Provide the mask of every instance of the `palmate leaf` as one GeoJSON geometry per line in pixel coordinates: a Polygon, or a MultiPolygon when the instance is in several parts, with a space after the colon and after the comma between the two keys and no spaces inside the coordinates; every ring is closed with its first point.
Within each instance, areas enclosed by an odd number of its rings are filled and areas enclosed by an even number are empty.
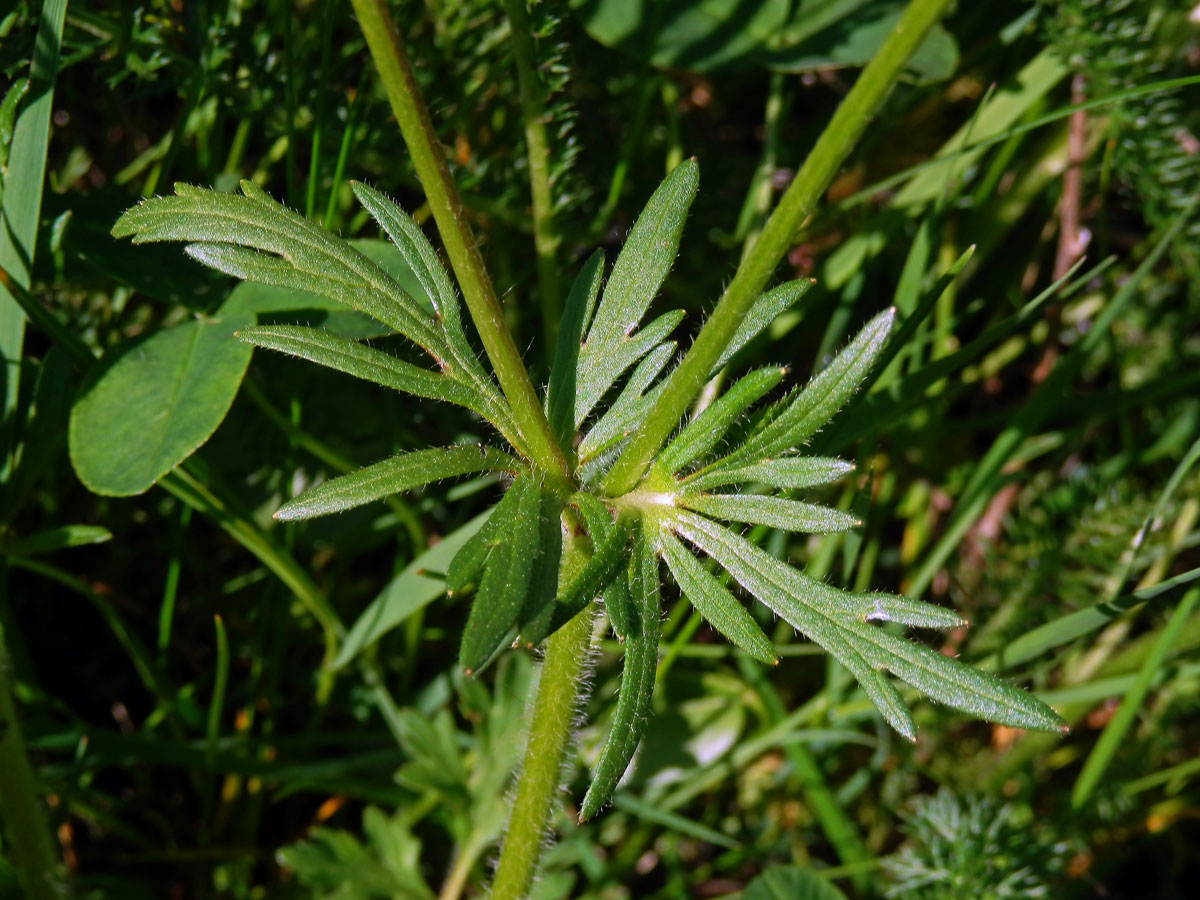
{"type": "Polygon", "coordinates": [[[880,671],[887,670],[932,699],[972,715],[1013,727],[1055,731],[1064,729],[1063,721],[1045,704],[1021,690],[930,649],[871,626],[870,620],[892,621],[922,627],[951,628],[962,621],[948,610],[898,597],[847,594],[813,580],[716,523],[692,512],[676,511],[664,524],[721,565],[743,588],[844,664],[856,677],[885,718],[905,736],[913,738],[911,718],[904,712],[895,689],[880,679],[880,671]]]}
{"type": "MultiPolygon", "coordinates": [[[[593,546],[591,556],[571,581],[560,587],[552,608],[552,614],[540,621],[523,625],[518,642],[534,647],[572,618],[604,590],[627,557],[627,544],[635,520],[630,516],[623,516],[604,527],[600,518],[595,519],[597,527],[591,534],[593,546]]],[[[587,495],[575,495],[575,501],[587,495]]]]}
{"type": "Polygon", "coordinates": [[[286,521],[302,519],[338,512],[378,500],[391,494],[462,475],[486,471],[521,473],[525,467],[515,457],[494,448],[477,445],[461,445],[404,453],[367,467],[357,472],[332,479],[306,491],[280,507],[273,516],[277,519],[286,521]]]}
{"type": "Polygon", "coordinates": [[[547,386],[546,403],[547,415],[552,432],[562,447],[570,446],[576,426],[574,416],[579,352],[594,310],[603,275],[604,253],[598,249],[589,258],[577,276],[568,295],[559,327],[554,357],[547,386]]]}

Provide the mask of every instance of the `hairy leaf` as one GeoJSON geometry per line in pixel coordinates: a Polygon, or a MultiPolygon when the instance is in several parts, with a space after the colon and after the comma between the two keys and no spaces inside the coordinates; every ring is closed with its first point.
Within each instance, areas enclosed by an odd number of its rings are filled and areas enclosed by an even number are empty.
{"type": "Polygon", "coordinates": [[[638,424],[646,412],[645,403],[648,396],[645,391],[666,366],[674,354],[677,345],[673,342],[667,342],[656,347],[641,361],[627,380],[618,396],[582,439],[578,449],[580,459],[585,461],[591,459],[638,424]]]}
{"type": "Polygon", "coordinates": [[[683,310],[672,310],[656,318],[642,329],[622,337],[609,346],[603,356],[585,361],[582,349],[579,363],[580,369],[577,380],[577,392],[575,404],[575,427],[579,426],[608,390],[627,369],[653,350],[677,327],[684,317],[683,310]]]}
{"type": "MultiPolygon", "coordinates": [[[[869,672],[886,669],[935,700],[981,718],[1015,727],[1056,731],[1064,727],[1060,718],[1047,706],[1028,693],[924,647],[872,626],[865,619],[917,619],[916,603],[892,597],[890,610],[882,601],[876,611],[869,610],[870,596],[855,599],[806,577],[739,536],[698,515],[680,511],[674,520],[675,530],[725,568],[746,590],[846,665],[863,683],[864,690],[888,720],[904,734],[906,730],[896,722],[895,694],[870,683],[869,672]]],[[[950,617],[931,606],[930,622],[944,622],[950,617]]]]}
{"type": "Polygon", "coordinates": [[[735,484],[759,483],[780,489],[801,489],[836,481],[856,468],[854,464],[833,458],[809,457],[781,457],[750,465],[708,469],[702,474],[698,473],[684,479],[682,483],[685,489],[698,491],[735,484]]]}
{"type": "Polygon", "coordinates": [[[507,411],[492,398],[481,395],[475,388],[442,374],[436,373],[360,343],[313,328],[287,325],[266,325],[242,329],[235,334],[239,339],[256,346],[281,352],[393,389],[429,399],[441,400],[467,408],[489,420],[500,419],[498,426],[506,430],[514,428],[507,420],[507,411]]]}
{"type": "Polygon", "coordinates": [[[357,472],[332,479],[307,491],[281,506],[273,516],[284,521],[315,517],[345,510],[377,500],[392,494],[440,480],[482,471],[520,472],[523,468],[515,458],[497,449],[476,445],[460,445],[405,453],[367,467],[357,472]]]}
{"type": "Polygon", "coordinates": [[[559,327],[553,363],[548,380],[546,405],[548,417],[553,433],[563,447],[569,446],[574,435],[578,355],[594,309],[603,274],[604,256],[598,249],[586,262],[576,278],[568,295],[559,327]]]}
{"type": "Polygon", "coordinates": [[[708,454],[720,441],[733,423],[749,408],[782,380],[786,370],[776,367],[768,367],[751,373],[738,380],[715,401],[692,420],[664,450],[655,466],[662,473],[672,475],[708,454]]]}
{"type": "Polygon", "coordinates": [[[492,533],[493,546],[483,564],[483,575],[464,628],[459,661],[468,675],[478,672],[509,639],[525,606],[533,570],[540,528],[540,490],[532,477],[522,475],[513,482],[497,507],[489,524],[496,523],[492,533]]]}
{"type": "Polygon", "coordinates": [[[660,625],[660,593],[657,556],[640,528],[635,535],[628,570],[628,588],[635,614],[625,646],[623,674],[613,721],[590,785],[581,805],[580,820],[585,821],[595,815],[609,799],[629,765],[640,741],[649,717],[657,666],[657,653],[660,625]]]}
{"type": "Polygon", "coordinates": [[[713,374],[722,368],[743,348],[769,327],[774,320],[798,301],[816,282],[812,279],[798,279],[781,284],[760,296],[753,304],[742,320],[714,367],[713,374]]]}
{"type": "Polygon", "coordinates": [[[548,624],[521,630],[520,642],[534,647],[572,618],[597,596],[601,593],[625,559],[629,534],[633,523],[629,517],[622,517],[604,534],[597,540],[593,537],[593,554],[570,583],[560,588],[548,624]]]}
{"type": "Polygon", "coordinates": [[[679,497],[679,504],[712,517],[781,529],[788,532],[822,534],[851,530],[863,524],[856,517],[828,507],[772,496],[755,495],[682,493],[679,497]]]}
{"type": "MultiPolygon", "coordinates": [[[[635,330],[658,291],[676,256],[685,219],[698,187],[698,165],[690,159],[678,165],[653,194],[632,228],[607,280],[599,306],[578,357],[578,382],[575,418],[577,426],[624,370],[635,361],[627,347],[635,330]]],[[[661,337],[641,351],[647,352],[661,337]]]]}
{"type": "Polygon", "coordinates": [[[664,532],[660,537],[660,549],[664,560],[684,595],[705,620],[734,644],[756,659],[771,664],[778,662],[772,644],[747,610],[703,565],[670,534],[664,532]]]}
{"type": "Polygon", "coordinates": [[[157,241],[189,241],[188,253],[205,264],[236,277],[282,287],[309,291],[331,297],[382,322],[442,359],[449,355],[448,348],[434,321],[390,276],[344,241],[276,202],[250,181],[241,182],[243,196],[176,184],[176,196],[151,198],[124,212],[111,230],[114,237],[132,236],[135,244],[157,241]]]}
{"type": "Polygon", "coordinates": [[[561,516],[564,504],[557,495],[539,486],[538,531],[528,594],[518,622],[518,628],[523,631],[528,623],[549,622],[557,592],[563,545],[563,527],[561,516]]]}
{"type": "Polygon", "coordinates": [[[871,320],[844,350],[835,359],[789,402],[779,407],[773,419],[752,436],[739,448],[714,465],[724,467],[760,462],[796,448],[827,423],[852,394],[871,369],[875,359],[884,346],[895,317],[895,309],[888,309],[871,320]]]}
{"type": "Polygon", "coordinates": [[[457,294],[436,252],[419,226],[404,210],[379,191],[361,182],[352,182],[351,187],[356,197],[400,251],[406,263],[418,280],[450,335],[458,338],[467,358],[475,359],[466,341],[463,330],[457,294]]]}

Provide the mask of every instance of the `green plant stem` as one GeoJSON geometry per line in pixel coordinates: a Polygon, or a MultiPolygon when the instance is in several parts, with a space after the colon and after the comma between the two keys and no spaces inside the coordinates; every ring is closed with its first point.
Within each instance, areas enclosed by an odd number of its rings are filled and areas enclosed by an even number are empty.
{"type": "Polygon", "coordinates": [[[941,15],[950,0],[911,0],[901,19],[841,104],[772,214],[680,366],[674,372],[648,417],[644,427],[632,440],[603,481],[604,491],[613,496],[632,490],[705,383],[713,367],[754,301],[760,294],[793,241],[796,232],[811,212],[866,128],[917,47],[941,15]]]}
{"type": "MultiPolygon", "coordinates": [[[[29,900],[56,900],[68,896],[62,865],[56,854],[44,807],[28,757],[13,698],[10,680],[12,669],[8,655],[2,626],[0,626],[0,810],[8,840],[6,855],[13,863],[29,900]]],[[[0,586],[6,582],[7,574],[5,564],[0,559],[0,586]]]]}
{"type": "MultiPolygon", "coordinates": [[[[555,804],[564,758],[571,743],[576,707],[587,668],[595,609],[590,605],[547,640],[545,656],[531,713],[529,734],[509,821],[492,889],[491,900],[518,900],[525,897],[536,871],[555,804]]],[[[564,577],[568,577],[583,564],[584,555],[577,542],[570,542],[564,557],[564,577]]]]}
{"type": "Polygon", "coordinates": [[[534,242],[537,255],[539,286],[545,348],[554,348],[561,309],[556,258],[560,239],[553,226],[553,215],[549,155],[544,112],[538,99],[533,46],[526,0],[504,0],[511,28],[530,179],[534,242]]]}
{"type": "Polygon", "coordinates": [[[459,196],[395,28],[383,0],[352,0],[353,6],[431,210],[472,319],[534,462],[545,474],[565,479],[568,469],[563,452],[557,444],[507,325],[495,289],[486,271],[459,196]]]}

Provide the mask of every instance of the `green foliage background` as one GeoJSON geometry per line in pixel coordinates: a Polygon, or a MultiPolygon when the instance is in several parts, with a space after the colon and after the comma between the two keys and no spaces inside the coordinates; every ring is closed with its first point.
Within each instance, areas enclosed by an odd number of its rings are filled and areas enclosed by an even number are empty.
{"type": "MultiPolygon", "coordinates": [[[[905,593],[960,610],[971,623],[933,646],[1031,688],[1074,727],[1067,739],[1015,732],[915,702],[920,741],[911,746],[884,725],[845,670],[760,609],[748,607],[784,661],[770,669],[735,651],[670,589],[665,597],[654,713],[637,762],[609,812],[582,826],[566,811],[534,897],[667,898],[842,891],[849,896],[1032,896],[1184,897],[1195,873],[1199,615],[1185,595],[1196,568],[1200,490],[1192,452],[1199,434],[1196,85],[1123,99],[1089,111],[1081,209],[1090,240],[1084,265],[1051,291],[1067,120],[1016,130],[1070,103],[1070,76],[1082,73],[1088,99],[1197,73],[1198,29],[1174,3],[961,4],[924,48],[781,267],[780,279],[815,276],[816,286],[733,365],[786,364],[802,384],[883,307],[921,317],[872,391],[815,439],[857,463],[853,478],[807,495],[864,521],[858,532],[798,538],[760,526],[747,535],[769,552],[840,588],[905,593]],[[951,160],[865,194],[855,193],[941,152],[951,160]],[[976,250],[949,290],[941,277],[971,244],[976,250]],[[954,136],[998,139],[982,151],[955,151],[954,136]]],[[[134,248],[108,235],[120,211],[178,181],[232,191],[243,178],[383,259],[387,253],[347,181],[369,181],[425,221],[427,210],[349,7],[333,2],[75,3],[66,12],[30,291],[50,319],[30,325],[4,433],[22,436],[2,492],[5,585],[0,612],[23,730],[78,896],[478,897],[503,824],[534,659],[507,652],[479,679],[454,665],[468,606],[444,597],[439,575],[497,495],[494,473],[304,523],[273,523],[271,513],[305,487],[400,451],[488,438],[481,421],[450,406],[424,404],[276,355],[205,337],[221,303],[262,324],[312,324],[405,355],[361,318],[314,296],[302,309],[267,288],[229,283],[164,244],[134,248]],[[83,445],[68,463],[68,412],[88,382],[139,342],[168,332],[191,347],[163,357],[172,372],[247,372],[237,396],[198,380],[194,400],[211,407],[211,427],[174,438],[202,449],[166,479],[149,432],[131,435],[130,498],[92,495],[83,445]],[[356,623],[334,661],[336,622],[356,623]],[[359,620],[377,597],[387,623],[359,620]]],[[[689,335],[732,274],[742,249],[900,8],[898,3],[638,4],[637,27],[613,30],[612,3],[534,4],[530,23],[548,129],[560,291],[599,244],[612,259],[646,199],[682,158],[697,157],[703,178],[674,267],[651,314],[682,308],[689,335]]],[[[391,4],[534,381],[549,378],[522,123],[508,21],[499,2],[391,4]]],[[[615,704],[619,650],[607,637],[601,644],[567,798],[581,799],[615,704]]],[[[42,7],[21,1],[0,19],[0,68],[13,83],[27,74],[42,7]]],[[[8,152],[13,122],[30,101],[12,91],[0,112],[6,216],[16,222],[22,161],[8,152]]],[[[135,378],[108,401],[140,405],[163,382],[135,378]]],[[[12,867],[0,860],[0,892],[16,890],[12,867]]]]}

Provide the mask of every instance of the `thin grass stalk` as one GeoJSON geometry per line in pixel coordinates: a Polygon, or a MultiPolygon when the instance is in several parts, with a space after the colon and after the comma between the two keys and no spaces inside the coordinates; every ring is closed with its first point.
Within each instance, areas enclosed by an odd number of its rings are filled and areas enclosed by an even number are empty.
{"type": "Polygon", "coordinates": [[[544,342],[547,349],[554,348],[562,305],[559,289],[556,253],[561,240],[554,227],[548,142],[546,131],[546,115],[538,97],[534,52],[526,0],[505,0],[506,11],[510,21],[529,171],[534,242],[537,260],[544,342]]]}
{"type": "Polygon", "coordinates": [[[503,392],[509,402],[534,464],[566,490],[567,462],[558,446],[505,320],[495,289],[482,261],[462,203],[394,25],[382,0],[352,0],[354,9],[419,178],[468,309],[503,392]]]}
{"type": "Polygon", "coordinates": [[[799,230],[878,110],[914,52],[941,15],[950,0],[911,0],[901,19],[841,104],[768,221],[679,367],[674,372],[641,431],[637,433],[605,478],[604,489],[613,496],[633,489],[692,402],[755,299],[759,296],[799,230]]]}

